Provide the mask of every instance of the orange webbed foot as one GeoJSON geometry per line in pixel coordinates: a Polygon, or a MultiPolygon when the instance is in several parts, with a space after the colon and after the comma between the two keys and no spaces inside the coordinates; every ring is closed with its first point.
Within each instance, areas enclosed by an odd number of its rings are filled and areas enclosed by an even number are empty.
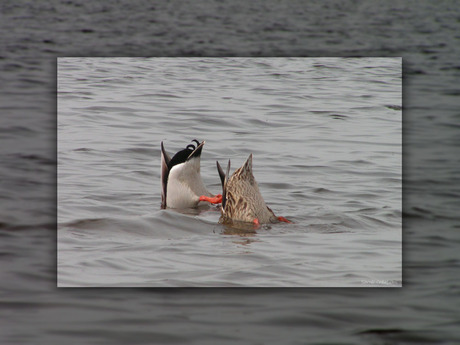
{"type": "Polygon", "coordinates": [[[280,216],[278,217],[277,217],[279,221],[289,223],[293,223],[284,217],[280,216]]]}
{"type": "Polygon", "coordinates": [[[254,228],[256,229],[260,227],[260,224],[258,218],[256,218],[253,220],[254,228]]]}
{"type": "Polygon", "coordinates": [[[217,204],[222,202],[222,196],[223,195],[219,194],[214,197],[210,197],[202,195],[199,199],[200,201],[204,201],[209,202],[213,204],[217,204]]]}

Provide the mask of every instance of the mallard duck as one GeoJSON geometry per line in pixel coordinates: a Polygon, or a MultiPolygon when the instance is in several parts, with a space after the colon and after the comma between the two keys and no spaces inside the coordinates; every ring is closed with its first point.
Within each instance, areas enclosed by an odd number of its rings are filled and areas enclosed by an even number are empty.
{"type": "Polygon", "coordinates": [[[230,224],[234,222],[241,222],[252,223],[256,226],[266,223],[275,223],[281,221],[290,223],[290,221],[283,217],[277,217],[271,209],[266,204],[259,190],[258,185],[252,173],[252,154],[250,154],[246,162],[229,177],[230,163],[229,159],[226,172],[225,174],[218,161],[216,162],[219,175],[221,180],[223,192],[222,193],[221,222],[225,224],[230,224]]]}
{"type": "Polygon", "coordinates": [[[197,207],[201,200],[213,203],[221,203],[221,194],[215,196],[207,190],[201,178],[200,171],[200,160],[201,154],[205,141],[200,142],[194,138],[196,145],[190,144],[184,149],[176,153],[172,159],[166,152],[162,141],[161,144],[161,172],[162,194],[161,208],[184,208],[197,207]]]}

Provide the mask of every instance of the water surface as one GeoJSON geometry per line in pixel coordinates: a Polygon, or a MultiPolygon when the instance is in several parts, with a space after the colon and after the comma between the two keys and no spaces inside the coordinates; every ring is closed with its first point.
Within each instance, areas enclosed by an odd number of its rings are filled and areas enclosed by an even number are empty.
{"type": "MultiPolygon", "coordinates": [[[[448,1],[341,1],[337,2],[305,1],[224,2],[203,0],[184,3],[135,0],[111,6],[104,2],[50,0],[46,2],[19,0],[1,3],[0,106],[1,165],[0,252],[1,257],[0,342],[7,344],[144,344],[159,343],[182,344],[411,344],[458,344],[459,250],[460,237],[458,160],[459,30],[457,3],[448,1]],[[197,289],[56,289],[56,207],[57,122],[56,95],[56,58],[68,56],[311,56],[403,57],[403,288],[197,289]]],[[[136,181],[146,199],[134,206],[123,203],[116,218],[113,209],[97,218],[121,220],[121,231],[112,223],[109,228],[118,237],[133,242],[135,231],[127,232],[125,218],[138,231],[138,240],[150,240],[152,236],[142,234],[140,222],[146,221],[145,229],[152,229],[150,220],[158,221],[159,191],[154,184],[158,183],[159,143],[153,135],[145,143],[148,154],[130,153],[151,177],[147,183],[136,181]]],[[[279,202],[284,198],[294,199],[265,184],[284,183],[285,174],[280,174],[278,161],[273,161],[275,172],[267,172],[259,157],[275,146],[272,142],[253,154],[256,179],[264,182],[263,193],[267,202],[279,214],[297,218],[295,227],[272,228],[260,237],[276,236],[281,229],[288,232],[300,225],[311,225],[320,220],[306,217],[324,215],[318,205],[341,205],[343,198],[320,201],[312,188],[330,189],[319,175],[305,190],[304,206],[312,195],[316,199],[307,206],[310,212],[302,216],[292,203],[279,202]]],[[[235,167],[246,158],[241,152],[247,146],[234,141],[224,150],[216,139],[207,133],[198,139],[207,139],[202,169],[207,184],[212,191],[220,189],[213,161],[231,158],[235,167]]],[[[170,152],[182,148],[190,133],[185,129],[173,137],[162,135],[170,152]]],[[[214,224],[214,212],[200,215],[195,235],[214,240],[204,219],[214,224]]],[[[82,232],[102,242],[97,229],[109,237],[108,226],[95,223],[82,232]]],[[[88,219],[80,207],[73,207],[76,217],[59,209],[65,223],[74,218],[88,219]]],[[[309,174],[322,164],[309,160],[297,164],[310,165],[309,174]]],[[[311,238],[332,237],[316,229],[310,232],[311,238]]],[[[361,231],[363,218],[358,212],[357,227],[361,231]]],[[[311,150],[309,154],[316,160],[323,156],[311,150]]],[[[160,216],[166,223],[171,212],[167,211],[160,216]]],[[[331,117],[330,123],[350,123],[331,117]]],[[[214,236],[224,242],[225,235],[218,233],[214,236]]],[[[122,123],[122,140],[126,132],[126,123],[122,123]]],[[[332,215],[325,217],[324,223],[330,225],[332,215]]],[[[326,145],[332,135],[321,138],[326,145]]],[[[228,240],[235,250],[241,247],[228,240]]],[[[62,281],[69,283],[71,278],[64,276],[62,281]]],[[[334,107],[334,114],[345,115],[334,107]]],[[[256,242],[267,247],[271,242],[256,242]]],[[[138,107],[129,104],[130,112],[138,107]]],[[[360,234],[372,231],[370,226],[360,234]]]]}
{"type": "Polygon", "coordinates": [[[401,58],[153,58],[58,58],[58,286],[401,286],[401,134],[401,58]],[[265,225],[255,232],[242,233],[218,224],[220,210],[214,206],[180,212],[160,209],[160,141],[172,155],[195,139],[206,140],[202,156],[202,177],[213,193],[222,192],[215,162],[231,160],[234,171],[252,152],[254,156],[254,173],[266,201],[275,212],[292,220],[294,224],[265,225]]]}

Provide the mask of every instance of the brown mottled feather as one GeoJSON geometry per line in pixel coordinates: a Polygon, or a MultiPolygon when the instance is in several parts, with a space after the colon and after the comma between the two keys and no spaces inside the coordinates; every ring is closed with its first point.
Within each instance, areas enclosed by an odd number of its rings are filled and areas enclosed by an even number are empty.
{"type": "Polygon", "coordinates": [[[257,218],[260,223],[273,223],[278,221],[272,210],[268,208],[264,201],[252,172],[252,153],[243,165],[243,166],[236,170],[223,187],[226,197],[225,205],[222,211],[222,222],[227,223],[234,221],[247,222],[252,222],[257,218]]]}

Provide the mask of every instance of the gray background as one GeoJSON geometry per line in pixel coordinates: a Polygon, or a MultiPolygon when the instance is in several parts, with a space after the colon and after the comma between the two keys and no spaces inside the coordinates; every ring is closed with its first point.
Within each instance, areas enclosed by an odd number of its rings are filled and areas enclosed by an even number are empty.
{"type": "Polygon", "coordinates": [[[252,2],[234,1],[229,4],[217,1],[173,2],[157,4],[146,1],[119,2],[112,7],[105,2],[67,1],[17,1],[1,3],[0,77],[2,160],[1,171],[1,281],[0,336],[3,344],[60,344],[64,342],[103,344],[195,343],[200,344],[231,343],[252,343],[419,344],[458,343],[458,265],[459,219],[458,138],[459,17],[458,6],[452,2],[412,1],[408,2],[342,1],[333,4],[274,1],[252,2]],[[404,288],[398,289],[175,289],[91,289],[56,289],[56,56],[78,56],[349,56],[402,56],[404,69],[403,108],[403,191],[404,288]]]}

